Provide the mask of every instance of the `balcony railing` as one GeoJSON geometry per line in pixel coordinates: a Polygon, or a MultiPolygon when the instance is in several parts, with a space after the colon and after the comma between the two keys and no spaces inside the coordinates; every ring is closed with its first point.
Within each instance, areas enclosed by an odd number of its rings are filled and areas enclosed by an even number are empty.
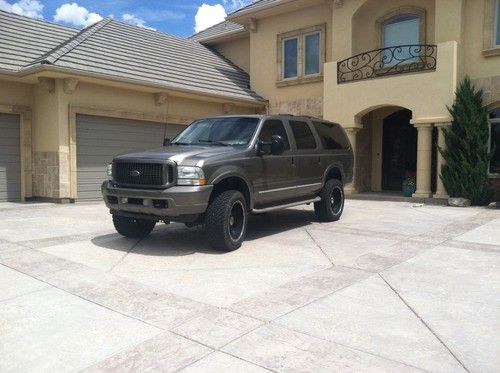
{"type": "Polygon", "coordinates": [[[337,83],[340,84],[355,81],[394,75],[432,70],[436,70],[437,50],[437,45],[402,45],[369,51],[348,58],[337,63],[337,83]]]}

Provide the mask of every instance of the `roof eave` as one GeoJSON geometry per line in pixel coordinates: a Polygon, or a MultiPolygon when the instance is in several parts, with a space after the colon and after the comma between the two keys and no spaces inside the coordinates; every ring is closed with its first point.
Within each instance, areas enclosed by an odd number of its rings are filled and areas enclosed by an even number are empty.
{"type": "Polygon", "coordinates": [[[196,41],[202,44],[207,44],[225,41],[238,39],[249,35],[249,32],[246,30],[239,30],[237,31],[229,32],[227,33],[209,37],[197,39],[193,39],[193,41],[196,41]]]}
{"type": "Polygon", "coordinates": [[[201,89],[199,90],[172,86],[164,84],[156,84],[149,82],[136,79],[117,77],[111,75],[89,72],[81,70],[67,68],[58,66],[43,64],[38,65],[33,65],[18,71],[0,69],[0,74],[2,74],[21,77],[46,71],[51,71],[55,72],[66,73],[73,76],[76,75],[130,84],[170,91],[194,95],[198,95],[215,98],[221,100],[230,101],[236,103],[242,103],[253,106],[258,107],[266,105],[268,101],[262,98],[245,98],[231,94],[219,94],[201,89]]]}
{"type": "Polygon", "coordinates": [[[272,3],[261,5],[254,6],[248,9],[243,8],[243,9],[238,10],[230,14],[226,17],[226,20],[230,20],[235,22],[238,23],[236,20],[240,18],[255,14],[261,11],[269,9],[285,4],[289,2],[296,1],[294,0],[283,0],[272,3]]]}

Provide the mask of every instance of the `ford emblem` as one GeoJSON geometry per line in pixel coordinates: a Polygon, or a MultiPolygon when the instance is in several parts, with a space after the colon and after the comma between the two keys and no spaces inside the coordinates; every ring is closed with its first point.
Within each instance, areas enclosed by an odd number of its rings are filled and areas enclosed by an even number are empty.
{"type": "Polygon", "coordinates": [[[133,171],[129,171],[131,172],[129,173],[131,177],[138,177],[140,176],[140,172],[137,170],[131,170],[133,171]]]}

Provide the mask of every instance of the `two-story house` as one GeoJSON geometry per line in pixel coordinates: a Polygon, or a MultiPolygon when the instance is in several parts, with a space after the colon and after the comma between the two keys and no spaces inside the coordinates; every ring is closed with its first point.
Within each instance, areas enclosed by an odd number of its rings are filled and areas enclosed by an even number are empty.
{"type": "Polygon", "coordinates": [[[446,192],[438,175],[443,160],[435,145],[445,146],[441,128],[450,124],[451,119],[447,107],[453,103],[457,82],[467,74],[478,88],[484,88],[486,107],[490,113],[492,158],[490,170],[492,177],[499,177],[500,168],[499,140],[500,126],[500,0],[261,0],[231,14],[225,22],[191,37],[212,47],[250,73],[251,88],[268,101],[268,110],[272,113],[294,113],[318,116],[341,123],[348,133],[356,153],[355,182],[347,188],[347,192],[401,190],[401,184],[406,175],[415,173],[417,182],[416,197],[446,198],[446,192]]]}
{"type": "Polygon", "coordinates": [[[30,199],[69,201],[100,198],[100,184],[105,175],[105,167],[114,154],[147,147],[160,146],[164,136],[172,137],[193,119],[215,115],[271,112],[318,116],[338,122],[345,128],[355,151],[355,179],[346,192],[401,192],[401,184],[406,175],[416,174],[416,197],[446,198],[446,193],[438,175],[443,161],[435,144],[444,146],[442,128],[451,122],[447,107],[453,103],[456,84],[468,73],[476,86],[484,89],[485,105],[490,114],[492,158],[489,171],[493,180],[500,181],[500,0],[260,0],[231,14],[226,21],[185,39],[107,19],[80,30],[0,11],[0,201],[30,199]]]}

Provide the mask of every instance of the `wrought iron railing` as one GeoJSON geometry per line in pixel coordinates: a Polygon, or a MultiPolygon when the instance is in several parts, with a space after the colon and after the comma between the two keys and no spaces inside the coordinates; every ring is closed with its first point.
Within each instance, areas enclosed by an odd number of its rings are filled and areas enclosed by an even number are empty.
{"type": "Polygon", "coordinates": [[[361,80],[400,74],[432,70],[436,70],[437,50],[437,45],[402,45],[369,51],[348,58],[337,63],[337,80],[338,84],[361,80]]]}

